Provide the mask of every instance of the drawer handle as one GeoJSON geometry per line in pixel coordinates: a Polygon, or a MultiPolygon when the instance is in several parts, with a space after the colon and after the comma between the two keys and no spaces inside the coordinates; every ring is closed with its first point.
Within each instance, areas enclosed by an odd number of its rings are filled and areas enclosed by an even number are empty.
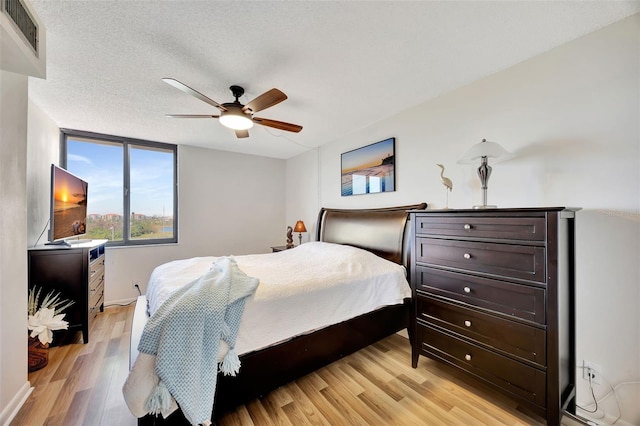
{"type": "Polygon", "coordinates": [[[466,320],[465,319],[464,324],[467,327],[471,327],[472,323],[470,322],[472,321],[466,320]]]}
{"type": "Polygon", "coordinates": [[[466,293],[470,293],[471,291],[470,287],[467,286],[463,288],[464,292],[466,293]]]}
{"type": "Polygon", "coordinates": [[[467,361],[471,361],[472,357],[471,354],[466,354],[465,356],[465,360],[467,361]]]}
{"type": "Polygon", "coordinates": [[[463,257],[466,259],[471,259],[471,254],[467,253],[464,253],[463,257]]]}
{"type": "Polygon", "coordinates": [[[467,231],[472,229],[472,225],[470,224],[465,224],[464,227],[465,231],[466,229],[467,231]]]}

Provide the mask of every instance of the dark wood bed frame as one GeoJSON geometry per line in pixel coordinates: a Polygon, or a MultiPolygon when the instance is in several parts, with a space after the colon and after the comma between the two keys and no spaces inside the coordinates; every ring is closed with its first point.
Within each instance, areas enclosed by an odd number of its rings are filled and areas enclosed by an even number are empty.
{"type": "MultiPolygon", "coordinates": [[[[407,327],[409,323],[410,303],[408,298],[404,304],[386,307],[287,341],[280,344],[240,356],[241,368],[237,376],[226,376],[219,374],[212,418],[219,417],[233,408],[265,394],[277,388],[407,327]]],[[[388,208],[351,210],[321,208],[318,218],[316,240],[356,246],[408,268],[410,258],[409,223],[407,209],[426,209],[426,202],[422,204],[388,208]]],[[[181,411],[177,411],[165,418],[148,415],[138,420],[139,425],[170,425],[189,424],[181,411]]],[[[136,318],[146,310],[137,309],[133,327],[140,327],[148,318],[136,318]]]]}

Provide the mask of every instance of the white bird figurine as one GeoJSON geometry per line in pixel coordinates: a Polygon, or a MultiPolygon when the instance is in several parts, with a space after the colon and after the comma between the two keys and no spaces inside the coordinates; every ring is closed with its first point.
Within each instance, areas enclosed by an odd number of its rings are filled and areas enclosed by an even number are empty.
{"type": "Polygon", "coordinates": [[[452,181],[448,178],[443,175],[444,171],[444,166],[441,164],[436,164],[437,166],[441,168],[440,177],[442,184],[450,191],[452,191],[453,185],[452,181]]]}
{"type": "Polygon", "coordinates": [[[444,176],[444,166],[441,164],[436,164],[437,166],[441,168],[440,177],[440,179],[442,183],[446,188],[446,204],[445,209],[448,209],[448,193],[452,191],[453,185],[452,180],[444,176]]]}

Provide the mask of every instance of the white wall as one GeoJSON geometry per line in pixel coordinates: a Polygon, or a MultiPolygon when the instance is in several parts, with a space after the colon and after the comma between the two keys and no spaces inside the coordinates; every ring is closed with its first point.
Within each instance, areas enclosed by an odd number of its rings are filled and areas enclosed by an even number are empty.
{"type": "Polygon", "coordinates": [[[51,163],[59,164],[60,131],[57,126],[39,107],[29,100],[28,105],[28,131],[27,164],[27,239],[28,248],[39,244],[44,244],[48,239],[50,204],[50,195],[51,163]]]}
{"type": "MultiPolygon", "coordinates": [[[[318,150],[316,149],[299,155],[295,161],[288,161],[286,165],[286,175],[294,179],[295,183],[286,186],[286,225],[293,227],[298,220],[303,220],[306,228],[308,232],[302,234],[302,243],[315,240],[316,224],[318,213],[321,206],[318,199],[319,193],[317,182],[318,182],[318,150]]],[[[294,235],[294,244],[298,244],[299,240],[299,236],[296,232],[294,235]]],[[[286,242],[286,236],[282,241],[283,246],[286,242]]]]}
{"type": "Polygon", "coordinates": [[[283,160],[184,146],[178,148],[179,224],[179,244],[135,247],[113,247],[106,250],[105,298],[106,304],[127,302],[138,295],[132,283],[139,282],[143,293],[153,268],[167,261],[195,256],[241,254],[270,252],[270,246],[283,244],[285,232],[285,199],[284,188],[285,164],[283,160]]]}
{"type": "MultiPolygon", "coordinates": [[[[127,247],[109,247],[106,254],[105,304],[130,302],[138,295],[133,283],[139,283],[142,291],[146,290],[147,281],[153,268],[167,261],[195,256],[241,254],[270,252],[270,246],[285,244],[285,164],[283,160],[183,146],[178,149],[179,232],[179,244],[127,247]]],[[[37,106],[29,103],[29,154],[27,188],[28,197],[27,230],[29,246],[33,246],[39,238],[39,245],[46,241],[47,233],[40,237],[49,217],[50,163],[59,163],[59,129],[37,106]]]]}
{"type": "MultiPolygon", "coordinates": [[[[603,378],[613,384],[640,379],[640,318],[637,307],[640,301],[640,15],[636,15],[541,55],[341,138],[319,149],[318,191],[298,174],[312,175],[313,163],[306,154],[287,161],[287,194],[296,194],[297,200],[289,203],[287,218],[310,205],[350,208],[398,205],[427,201],[433,209],[445,207],[445,190],[435,163],[443,163],[454,186],[449,198],[449,208],[468,208],[481,202],[481,193],[475,165],[457,165],[457,161],[469,147],[485,138],[498,142],[517,156],[512,160],[494,165],[489,184],[489,203],[504,207],[548,206],[574,206],[583,208],[577,215],[577,284],[577,360],[585,359],[602,365],[603,378]],[[340,196],[340,153],[393,136],[396,137],[396,192],[346,197],[340,196]]],[[[618,388],[623,408],[623,419],[617,423],[640,424],[640,385],[632,384],[618,388]]],[[[587,404],[590,398],[586,381],[578,380],[578,403],[587,404]]],[[[617,415],[615,401],[609,397],[603,404],[609,415],[617,415]]],[[[608,387],[606,383],[596,388],[596,395],[606,394],[608,387]]]]}
{"type": "Polygon", "coordinates": [[[0,230],[0,424],[4,424],[21,404],[30,387],[27,377],[27,291],[26,191],[27,127],[27,97],[28,93],[27,76],[12,73],[0,70],[0,152],[0,230]]]}

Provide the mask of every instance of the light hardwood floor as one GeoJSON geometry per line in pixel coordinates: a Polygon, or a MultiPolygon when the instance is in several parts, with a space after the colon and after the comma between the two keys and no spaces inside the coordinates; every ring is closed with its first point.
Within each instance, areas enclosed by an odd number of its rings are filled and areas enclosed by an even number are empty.
{"type": "MultiPolygon", "coordinates": [[[[394,335],[236,409],[219,420],[219,425],[506,425],[544,425],[544,419],[521,412],[514,402],[487,388],[481,383],[461,377],[454,369],[421,356],[417,370],[410,367],[410,345],[404,337],[394,335]]],[[[121,389],[127,375],[129,340],[133,307],[108,307],[92,324],[89,344],[77,343],[51,348],[48,367],[28,375],[35,389],[11,425],[136,425],[136,420],[129,412],[123,399],[121,389]]]]}

